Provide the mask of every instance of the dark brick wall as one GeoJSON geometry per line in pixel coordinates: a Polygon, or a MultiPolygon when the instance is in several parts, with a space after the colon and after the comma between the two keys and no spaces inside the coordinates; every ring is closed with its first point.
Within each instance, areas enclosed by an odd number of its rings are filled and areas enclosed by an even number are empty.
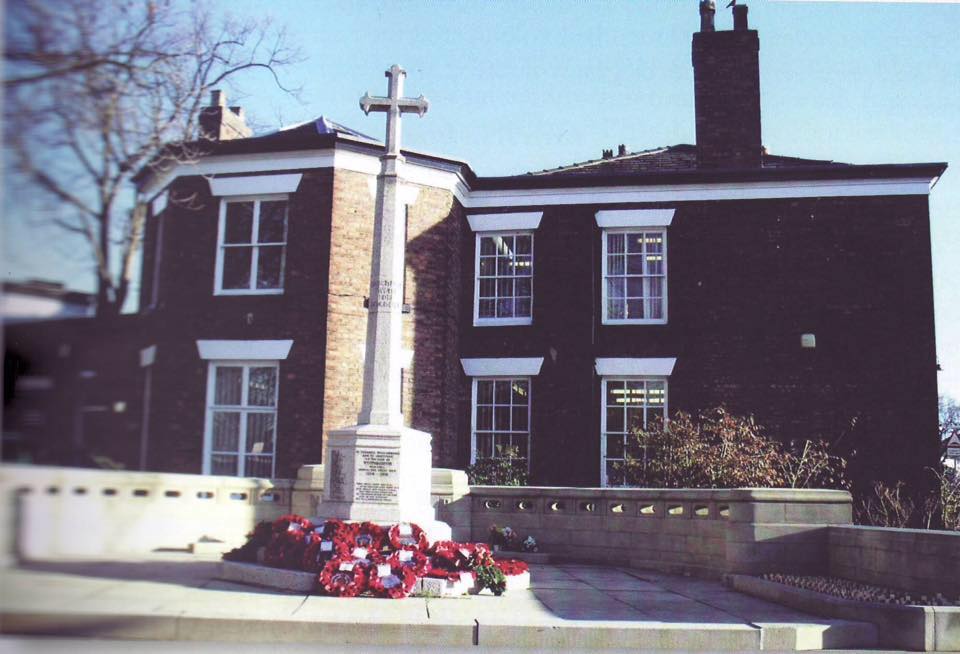
{"type": "Polygon", "coordinates": [[[707,168],[759,166],[761,161],[761,131],[758,34],[754,29],[736,31],[700,32],[693,34],[693,51],[696,134],[699,166],[707,168]]]}
{"type": "MultiPolygon", "coordinates": [[[[916,479],[937,459],[937,418],[932,286],[927,198],[918,196],[678,203],[668,234],[669,324],[661,326],[602,326],[600,318],[600,233],[593,216],[598,207],[547,207],[535,237],[534,324],[528,327],[472,328],[473,265],[462,266],[461,356],[544,356],[543,370],[533,383],[532,473],[536,483],[595,484],[599,481],[600,382],[593,370],[594,357],[678,357],[669,384],[669,409],[696,411],[724,403],[736,413],[751,413],[779,439],[824,437],[852,456],[853,473],[859,478],[916,479]],[[800,349],[800,334],[816,333],[816,349],[800,349]]],[[[473,262],[474,240],[464,239],[463,261],[473,262]]],[[[469,381],[463,381],[464,413],[469,420],[469,381]]],[[[469,444],[469,421],[460,438],[469,444]]]]}
{"type": "Polygon", "coordinates": [[[323,387],[328,259],[333,176],[331,170],[308,170],[290,201],[283,295],[257,296],[213,296],[218,200],[210,196],[207,181],[196,177],[177,180],[172,189],[172,199],[164,214],[164,241],[157,308],[144,316],[151,338],[159,347],[154,371],[149,463],[152,469],[187,472],[201,471],[207,371],[207,362],[200,360],[195,343],[199,339],[294,339],[289,358],[280,363],[278,421],[277,476],[293,477],[299,464],[320,461],[322,449],[323,387]]]}

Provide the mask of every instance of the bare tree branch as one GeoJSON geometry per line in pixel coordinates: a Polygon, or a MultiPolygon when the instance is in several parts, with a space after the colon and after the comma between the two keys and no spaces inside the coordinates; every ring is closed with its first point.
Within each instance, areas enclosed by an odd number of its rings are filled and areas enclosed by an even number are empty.
{"type": "Polygon", "coordinates": [[[143,167],[159,171],[179,161],[196,158],[206,147],[195,139],[198,118],[211,89],[257,71],[266,71],[281,90],[297,93],[282,82],[277,71],[298,60],[297,53],[288,47],[285,31],[272,28],[267,21],[214,16],[203,0],[22,0],[7,4],[4,59],[4,134],[24,179],[70,211],[57,213],[47,222],[65,233],[83,238],[90,248],[90,260],[98,281],[98,314],[119,313],[131,286],[137,252],[142,243],[147,210],[133,198],[133,178],[143,167]]]}

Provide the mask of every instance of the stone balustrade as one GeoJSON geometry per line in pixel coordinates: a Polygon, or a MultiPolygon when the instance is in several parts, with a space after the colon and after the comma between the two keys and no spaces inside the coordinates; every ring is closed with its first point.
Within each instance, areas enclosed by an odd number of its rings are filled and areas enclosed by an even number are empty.
{"type": "Polygon", "coordinates": [[[144,552],[165,548],[182,549],[206,540],[223,542],[225,548],[241,545],[257,521],[275,519],[289,510],[293,485],[291,481],[196,475],[12,465],[2,465],[0,469],[0,517],[7,541],[3,550],[8,558],[13,551],[26,558],[89,556],[144,552]]]}
{"type": "Polygon", "coordinates": [[[545,550],[562,557],[716,576],[725,572],[756,574],[770,571],[821,572],[827,567],[827,526],[852,523],[851,497],[848,492],[828,490],[762,489],[655,489],[492,487],[473,486],[468,496],[441,508],[442,516],[456,528],[468,521],[473,540],[486,540],[490,525],[509,526],[523,535],[532,534],[545,550]],[[455,506],[469,501],[469,509],[455,506]]]}

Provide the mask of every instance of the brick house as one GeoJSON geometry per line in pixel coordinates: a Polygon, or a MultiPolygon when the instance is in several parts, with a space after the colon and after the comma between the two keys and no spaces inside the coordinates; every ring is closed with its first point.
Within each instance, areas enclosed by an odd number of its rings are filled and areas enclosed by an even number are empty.
{"type": "MultiPolygon", "coordinates": [[[[915,479],[938,458],[936,369],[928,196],[946,164],[853,165],[768,154],[761,142],[758,34],[747,26],[746,7],[735,7],[735,30],[714,32],[711,8],[703,5],[701,30],[693,35],[697,143],[636,152],[604,151],[602,158],[533,174],[480,178],[462,161],[405,150],[408,199],[406,230],[404,413],[408,425],[432,433],[435,466],[462,467],[512,444],[528,459],[533,484],[616,485],[629,425],[677,410],[698,411],[724,402],[734,413],[751,413],[780,439],[824,437],[854,456],[853,473],[861,479],[915,479]]],[[[129,395],[128,433],[115,459],[157,470],[291,478],[301,464],[320,462],[326,433],[355,422],[360,407],[376,173],[381,143],[324,118],[270,134],[251,138],[240,113],[217,94],[201,120],[204,156],[137,181],[151,208],[144,249],[140,312],[109,346],[126,353],[130,384],[111,393],[129,395]]]]}

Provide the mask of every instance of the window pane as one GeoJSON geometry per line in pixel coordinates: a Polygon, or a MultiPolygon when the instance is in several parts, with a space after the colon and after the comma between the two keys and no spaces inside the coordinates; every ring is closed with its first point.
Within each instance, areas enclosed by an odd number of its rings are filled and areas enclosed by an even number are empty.
{"type": "Polygon", "coordinates": [[[627,296],[633,298],[640,298],[644,296],[644,278],[640,277],[630,277],[626,279],[627,291],[627,296]]]}
{"type": "Polygon", "coordinates": [[[495,407],[495,415],[494,428],[499,431],[500,430],[506,431],[510,429],[510,406],[501,407],[499,405],[495,407]]]}
{"type": "Polygon", "coordinates": [[[480,257],[479,274],[482,276],[491,276],[496,274],[496,257],[480,257]]]}
{"type": "Polygon", "coordinates": [[[285,241],[284,229],[285,225],[287,201],[264,201],[260,203],[259,228],[259,243],[281,243],[285,241]]]}
{"type": "Polygon", "coordinates": [[[495,317],[496,307],[496,301],[492,299],[488,300],[482,300],[479,302],[478,313],[479,317],[495,317]]]}
{"type": "Polygon", "coordinates": [[[493,404],[493,394],[494,382],[489,380],[477,380],[477,400],[478,404],[493,404]]]}
{"type": "Polygon", "coordinates": [[[627,306],[626,317],[629,319],[641,319],[645,317],[644,312],[644,304],[642,300],[627,299],[627,306]]]}
{"type": "Polygon", "coordinates": [[[514,317],[514,299],[499,299],[497,302],[496,317],[514,317]]]}
{"type": "Polygon", "coordinates": [[[622,463],[619,461],[606,461],[606,468],[607,484],[610,486],[622,486],[624,483],[622,468],[622,463]]]}
{"type": "Polygon", "coordinates": [[[476,429],[479,431],[489,431],[493,429],[493,409],[489,406],[477,406],[476,425],[476,429]]]}
{"type": "Polygon", "coordinates": [[[662,306],[662,298],[653,298],[645,301],[646,305],[645,309],[647,317],[651,319],[663,319],[662,306]]]}
{"type": "Polygon", "coordinates": [[[608,408],[606,410],[606,430],[610,432],[624,432],[624,409],[618,407],[608,408]]]}
{"type": "Polygon", "coordinates": [[[236,452],[238,448],[240,423],[240,412],[222,412],[218,411],[213,413],[213,420],[212,433],[213,438],[211,446],[212,451],[221,452],[236,452]]]}
{"type": "Polygon", "coordinates": [[[529,382],[525,380],[517,380],[512,383],[512,401],[514,405],[521,405],[525,406],[528,404],[529,392],[529,382]]]}
{"type": "Polygon", "coordinates": [[[494,435],[494,456],[500,457],[504,457],[508,455],[507,449],[511,444],[509,434],[498,433],[494,435]]]}
{"type": "Polygon", "coordinates": [[[481,298],[493,298],[496,294],[496,280],[492,278],[486,278],[479,280],[479,294],[481,298]]]}
{"type": "Polygon", "coordinates": [[[238,366],[216,366],[215,373],[214,405],[226,405],[233,405],[240,406],[242,399],[242,374],[243,368],[238,366]]]}
{"type": "Polygon", "coordinates": [[[607,315],[608,319],[626,319],[626,308],[624,300],[609,300],[607,307],[607,315]]]}
{"type": "Polygon", "coordinates": [[[627,235],[627,251],[630,253],[643,253],[643,245],[644,235],[639,233],[631,233],[627,235]]]}
{"type": "Polygon", "coordinates": [[[659,254],[654,255],[646,255],[646,266],[647,264],[646,274],[651,275],[661,275],[663,272],[663,257],[659,254]]]}
{"type": "Polygon", "coordinates": [[[512,385],[510,381],[494,381],[495,389],[495,402],[498,404],[510,404],[511,388],[512,385]]]}
{"type": "Polygon", "coordinates": [[[530,298],[518,299],[514,301],[514,309],[515,317],[519,318],[523,317],[527,318],[531,317],[531,310],[532,304],[530,298]]]}
{"type": "Polygon", "coordinates": [[[276,398],[276,379],[277,369],[274,367],[250,367],[249,380],[248,403],[251,406],[274,406],[276,398]]]}
{"type": "Polygon", "coordinates": [[[224,234],[224,243],[252,243],[253,211],[253,202],[231,202],[226,204],[226,216],[224,234]]]}
{"type": "Polygon", "coordinates": [[[282,270],[284,246],[259,246],[258,251],[257,289],[277,289],[282,288],[282,270]]]}
{"type": "Polygon", "coordinates": [[[247,424],[246,449],[248,453],[257,454],[270,454],[274,453],[275,413],[247,413],[247,424]]]}
{"type": "Polygon", "coordinates": [[[514,236],[502,236],[500,237],[496,237],[497,249],[498,255],[510,257],[514,254],[514,236]]]}
{"type": "Polygon", "coordinates": [[[642,407],[632,407],[627,409],[626,420],[626,425],[627,431],[631,431],[635,429],[642,429],[644,426],[644,411],[642,407]]]}
{"type": "Polygon", "coordinates": [[[496,283],[497,292],[497,296],[501,298],[512,298],[514,295],[514,281],[511,279],[498,279],[496,283]]]}
{"type": "Polygon", "coordinates": [[[664,279],[661,277],[651,277],[645,279],[645,284],[647,291],[646,296],[651,297],[659,298],[663,296],[664,279]]]}
{"type": "Polygon", "coordinates": [[[514,265],[515,275],[523,277],[528,277],[532,275],[533,264],[532,261],[532,257],[528,256],[518,256],[515,261],[514,265]]]}
{"type": "Polygon", "coordinates": [[[663,249],[663,234],[657,233],[646,233],[646,249],[647,253],[662,253],[663,249]]]}
{"type": "Polygon", "coordinates": [[[245,462],[245,477],[271,478],[273,475],[272,467],[273,461],[273,456],[247,456],[245,462]]]}
{"type": "Polygon", "coordinates": [[[626,257],[627,261],[627,274],[642,274],[644,269],[643,265],[644,261],[644,257],[641,255],[629,255],[626,257]]]}
{"type": "Polygon", "coordinates": [[[626,388],[626,393],[627,403],[633,406],[643,406],[646,398],[646,389],[645,382],[641,381],[628,381],[625,386],[626,388]]]}
{"type": "Polygon", "coordinates": [[[237,455],[212,454],[211,459],[211,473],[215,475],[227,475],[236,476],[238,473],[238,459],[237,455]]]}
{"type": "Polygon", "coordinates": [[[532,280],[529,278],[518,278],[515,283],[515,295],[518,297],[529,297],[532,293],[532,280]]]}
{"type": "Polygon", "coordinates": [[[516,254],[530,254],[532,250],[532,235],[520,235],[516,237],[516,254]]]}
{"type": "Polygon", "coordinates": [[[521,459],[526,459],[528,454],[528,437],[524,435],[513,437],[512,444],[517,450],[516,456],[521,459]]]}
{"type": "Polygon", "coordinates": [[[607,250],[608,254],[617,254],[625,252],[625,243],[624,245],[625,235],[622,233],[613,233],[607,235],[607,250]]]}
{"type": "Polygon", "coordinates": [[[476,458],[490,458],[493,454],[493,438],[492,434],[477,434],[476,439],[476,445],[477,449],[476,454],[476,458]]]}
{"type": "Polygon", "coordinates": [[[621,255],[608,255],[607,260],[607,275],[620,275],[624,274],[625,268],[625,257],[621,255]]]}
{"type": "Polygon", "coordinates": [[[498,257],[497,260],[496,274],[500,276],[512,276],[514,272],[513,260],[508,257],[498,257]]]}
{"type": "Polygon", "coordinates": [[[514,431],[528,431],[528,411],[526,406],[512,408],[512,416],[513,418],[511,428],[514,431]]]}
{"type": "Polygon", "coordinates": [[[616,381],[608,381],[606,384],[606,391],[605,406],[615,406],[622,405],[624,394],[624,383],[616,381]]]}
{"type": "Polygon", "coordinates": [[[223,251],[222,289],[244,289],[249,288],[250,278],[252,248],[246,247],[227,247],[223,251]]]}
{"type": "Polygon", "coordinates": [[[606,456],[610,458],[622,458],[624,455],[624,437],[619,434],[609,435],[608,433],[606,444],[607,449],[606,456]]]}

